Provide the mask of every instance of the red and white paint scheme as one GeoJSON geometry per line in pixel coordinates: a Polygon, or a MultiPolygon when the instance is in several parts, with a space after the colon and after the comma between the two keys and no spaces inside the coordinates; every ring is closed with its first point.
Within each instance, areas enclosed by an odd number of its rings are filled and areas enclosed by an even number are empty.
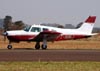
{"type": "Polygon", "coordinates": [[[47,47],[47,42],[50,41],[58,41],[65,40],[74,39],[78,39],[90,37],[91,36],[96,34],[92,34],[93,27],[96,19],[96,16],[89,16],[86,20],[79,28],[75,29],[71,29],[59,28],[47,26],[39,25],[34,25],[27,27],[23,30],[6,31],[4,34],[6,35],[9,41],[9,45],[7,47],[8,49],[12,49],[11,41],[12,42],[18,42],[23,41],[36,42],[35,49],[40,49],[41,46],[42,49],[46,49],[47,47]],[[40,42],[44,42],[43,43],[40,47],[40,42]]]}

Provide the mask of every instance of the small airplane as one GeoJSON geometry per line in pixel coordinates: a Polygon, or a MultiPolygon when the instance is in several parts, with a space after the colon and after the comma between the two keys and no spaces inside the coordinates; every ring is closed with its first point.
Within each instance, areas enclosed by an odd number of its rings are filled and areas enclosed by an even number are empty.
{"type": "Polygon", "coordinates": [[[24,30],[17,30],[11,31],[7,31],[3,34],[5,37],[6,35],[9,41],[9,45],[7,47],[8,49],[12,49],[12,47],[11,43],[14,42],[26,41],[31,42],[36,42],[35,47],[35,49],[40,49],[41,46],[42,49],[47,49],[47,42],[51,41],[51,42],[55,41],[68,40],[73,39],[71,40],[76,39],[87,38],[93,35],[97,35],[92,33],[93,28],[96,18],[96,16],[89,16],[83,23],[79,28],[75,29],[71,29],[59,28],[47,26],[39,25],[34,25],[26,27],[24,30]],[[40,42],[42,42],[44,43],[40,46],[40,42]]]}

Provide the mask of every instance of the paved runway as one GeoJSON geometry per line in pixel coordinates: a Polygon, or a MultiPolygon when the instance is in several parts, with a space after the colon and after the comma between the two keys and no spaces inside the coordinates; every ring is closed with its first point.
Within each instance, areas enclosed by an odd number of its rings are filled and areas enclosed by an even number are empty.
{"type": "Polygon", "coordinates": [[[10,50],[4,49],[0,49],[0,61],[100,61],[100,50],[41,50],[27,49],[16,49],[10,50]]]}

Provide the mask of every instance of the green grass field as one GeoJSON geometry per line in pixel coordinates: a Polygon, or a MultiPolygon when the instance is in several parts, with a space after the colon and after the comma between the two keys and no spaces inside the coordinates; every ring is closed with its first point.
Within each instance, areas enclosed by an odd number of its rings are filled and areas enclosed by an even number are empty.
{"type": "Polygon", "coordinates": [[[70,62],[66,61],[68,62],[0,62],[0,71],[100,71],[100,62],[70,62]]]}

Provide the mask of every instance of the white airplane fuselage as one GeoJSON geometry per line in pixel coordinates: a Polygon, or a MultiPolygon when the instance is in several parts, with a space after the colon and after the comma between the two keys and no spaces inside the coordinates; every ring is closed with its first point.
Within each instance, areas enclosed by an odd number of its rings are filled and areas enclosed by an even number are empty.
{"type": "Polygon", "coordinates": [[[91,34],[87,34],[89,33],[79,31],[76,29],[66,29],[53,27],[38,25],[32,25],[28,31],[24,30],[11,31],[7,31],[8,35],[9,36],[7,36],[9,40],[14,41],[32,41],[30,40],[34,41],[34,39],[39,33],[45,31],[43,30],[44,28],[48,31],[52,31],[62,33],[54,40],[56,41],[65,40],[72,39],[76,39],[83,38],[93,35],[91,34]],[[32,31],[32,28],[38,28],[41,30],[37,31],[32,31]]]}

